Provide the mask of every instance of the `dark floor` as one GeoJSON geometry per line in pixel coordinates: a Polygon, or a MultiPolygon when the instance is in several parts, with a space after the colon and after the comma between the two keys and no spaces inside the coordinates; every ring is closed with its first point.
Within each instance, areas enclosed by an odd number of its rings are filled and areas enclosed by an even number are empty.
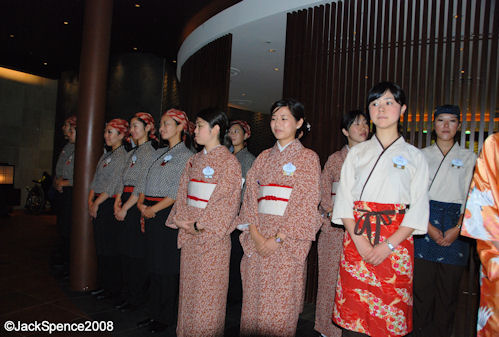
{"type": "MultiPolygon", "coordinates": [[[[110,334],[102,333],[70,333],[66,332],[52,333],[52,336],[82,335],[87,336],[142,336],[150,334],[146,329],[138,329],[135,324],[147,316],[141,311],[123,313],[115,309],[110,300],[99,301],[89,294],[74,292],[69,289],[69,280],[63,277],[59,271],[51,266],[55,247],[57,240],[54,215],[28,215],[21,211],[16,211],[8,218],[0,218],[0,324],[0,336],[48,336],[47,332],[7,332],[2,325],[8,320],[28,323],[36,321],[40,322],[45,320],[53,323],[64,322],[83,322],[88,320],[101,321],[113,321],[114,331],[110,334]]],[[[307,303],[298,323],[297,336],[310,337],[319,335],[313,330],[314,322],[314,306],[307,303]]],[[[227,311],[225,336],[238,336],[239,328],[240,303],[228,306],[227,311]]],[[[175,336],[175,327],[171,327],[157,336],[175,336]]]]}

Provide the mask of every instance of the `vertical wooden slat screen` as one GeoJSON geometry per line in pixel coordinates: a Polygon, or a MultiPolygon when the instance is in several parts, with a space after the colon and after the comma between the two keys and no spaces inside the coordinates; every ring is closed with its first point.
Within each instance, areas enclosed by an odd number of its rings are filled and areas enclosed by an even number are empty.
{"type": "Polygon", "coordinates": [[[200,110],[210,107],[216,107],[228,111],[228,97],[229,93],[232,34],[228,34],[211,42],[199,50],[186,61],[182,67],[180,87],[180,104],[182,109],[188,114],[189,118],[193,118],[200,110]]]}
{"type": "Polygon", "coordinates": [[[296,98],[305,104],[307,117],[312,125],[312,133],[304,143],[317,151],[323,164],[328,155],[341,148],[343,141],[339,128],[342,112],[354,109],[364,109],[366,92],[376,83],[385,80],[395,81],[404,88],[408,98],[408,110],[402,124],[404,134],[409,142],[419,147],[429,146],[432,124],[432,114],[435,107],[444,104],[458,104],[463,112],[461,146],[477,151],[486,136],[498,129],[499,118],[496,118],[498,25],[496,2],[492,0],[416,0],[409,1],[391,0],[344,0],[294,12],[288,14],[283,96],[296,98]]]}
{"type": "MultiPolygon", "coordinates": [[[[408,110],[402,121],[403,133],[407,141],[419,147],[430,145],[433,111],[436,106],[444,104],[459,104],[463,118],[460,144],[477,152],[486,136],[498,130],[499,120],[496,116],[498,69],[498,10],[494,0],[343,0],[287,14],[287,21],[285,63],[283,87],[283,96],[296,98],[305,104],[306,115],[312,126],[312,132],[305,141],[305,145],[315,150],[324,164],[328,156],[343,146],[343,139],[340,129],[341,117],[344,112],[355,109],[365,109],[365,97],[369,89],[376,83],[386,80],[395,81],[405,90],[408,100],[408,110]]],[[[305,300],[311,302],[315,301],[317,274],[316,250],[314,245],[309,256],[307,289],[305,300]]]]}

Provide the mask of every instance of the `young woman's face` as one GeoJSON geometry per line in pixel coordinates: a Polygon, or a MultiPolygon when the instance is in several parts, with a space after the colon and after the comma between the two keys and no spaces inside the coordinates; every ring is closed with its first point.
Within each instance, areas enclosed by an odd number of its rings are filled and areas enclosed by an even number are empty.
{"type": "Polygon", "coordinates": [[[198,117],[196,120],[196,126],[194,131],[196,143],[200,145],[204,145],[208,144],[218,137],[218,134],[216,130],[217,129],[218,129],[216,124],[215,127],[211,128],[208,122],[198,117]]]}
{"type": "Polygon", "coordinates": [[[161,117],[159,132],[163,140],[168,140],[177,135],[181,134],[183,128],[181,124],[177,124],[175,120],[169,116],[165,115],[161,117]]]}
{"type": "Polygon", "coordinates": [[[124,135],[123,133],[119,133],[116,129],[110,126],[106,126],[104,133],[104,137],[106,145],[112,147],[110,148],[114,148],[117,146],[121,145],[124,135]]]}
{"type": "Polygon", "coordinates": [[[134,117],[131,121],[130,128],[130,135],[131,133],[133,139],[135,143],[140,140],[147,139],[147,134],[150,128],[149,126],[145,126],[143,122],[138,119],[138,118],[134,117]]]}
{"type": "Polygon", "coordinates": [[[365,141],[367,139],[369,132],[369,125],[365,117],[360,114],[351,125],[348,129],[348,131],[344,129],[342,130],[344,135],[348,138],[349,142],[352,146],[365,141]]]}
{"type": "Polygon", "coordinates": [[[69,143],[74,144],[76,140],[76,128],[74,127],[70,127],[68,133],[68,138],[67,138],[69,143]]]}
{"type": "Polygon", "coordinates": [[[453,114],[443,113],[438,115],[435,119],[434,124],[435,131],[438,139],[443,140],[453,140],[455,136],[460,125],[459,119],[453,114]]]}
{"type": "Polygon", "coordinates": [[[406,106],[405,104],[401,106],[394,98],[393,94],[388,90],[383,94],[383,95],[369,104],[369,113],[371,119],[378,129],[382,129],[397,128],[400,117],[406,110],[406,106]]]}
{"type": "Polygon", "coordinates": [[[68,139],[69,135],[69,132],[71,127],[70,123],[66,122],[65,122],[62,127],[61,130],[62,128],[63,134],[65,139],[68,139]]]}
{"type": "Polygon", "coordinates": [[[239,146],[243,144],[247,137],[246,136],[242,127],[238,124],[235,124],[230,127],[229,132],[229,136],[232,142],[233,146],[239,146]]]}
{"type": "Polygon", "coordinates": [[[288,107],[284,106],[276,109],[272,113],[270,125],[275,138],[285,144],[295,139],[296,130],[300,128],[303,123],[303,118],[297,121],[290,111],[288,107]]]}

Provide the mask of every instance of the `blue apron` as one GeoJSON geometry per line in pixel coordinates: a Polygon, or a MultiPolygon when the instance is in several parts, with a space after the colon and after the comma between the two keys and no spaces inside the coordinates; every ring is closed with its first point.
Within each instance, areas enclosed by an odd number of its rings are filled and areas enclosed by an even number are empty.
{"type": "MultiPolygon", "coordinates": [[[[469,243],[465,241],[459,236],[449,247],[444,247],[439,245],[427,234],[423,236],[414,236],[415,258],[419,258],[430,261],[441,263],[464,266],[468,264],[469,250],[469,243]]],[[[449,203],[430,200],[430,223],[443,232],[455,226],[459,219],[461,209],[461,205],[456,203],[449,203]]]]}

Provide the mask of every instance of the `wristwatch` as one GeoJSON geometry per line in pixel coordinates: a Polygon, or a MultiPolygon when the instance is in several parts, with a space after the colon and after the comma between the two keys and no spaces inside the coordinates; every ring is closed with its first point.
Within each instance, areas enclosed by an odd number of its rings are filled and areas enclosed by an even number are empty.
{"type": "Polygon", "coordinates": [[[388,240],[387,238],[385,241],[387,245],[392,252],[396,249],[395,248],[388,240]]]}
{"type": "Polygon", "coordinates": [[[283,243],[284,240],[280,237],[279,236],[277,233],[275,237],[275,242],[279,243],[279,244],[283,243]]]}

